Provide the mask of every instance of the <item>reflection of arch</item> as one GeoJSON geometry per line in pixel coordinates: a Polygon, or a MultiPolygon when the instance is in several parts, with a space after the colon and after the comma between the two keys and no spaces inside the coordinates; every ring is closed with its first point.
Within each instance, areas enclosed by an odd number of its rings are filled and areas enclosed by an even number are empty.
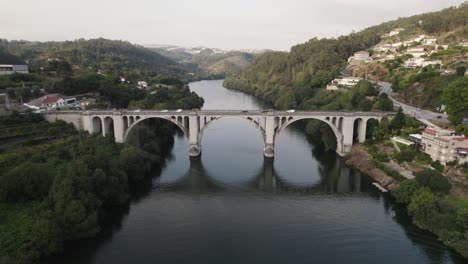
{"type": "MultiPolygon", "coordinates": [[[[345,161],[337,157],[336,154],[331,153],[323,160],[318,160],[320,164],[319,169],[319,179],[316,183],[308,184],[303,184],[297,185],[288,181],[287,177],[284,177],[275,170],[273,160],[265,159],[262,166],[254,178],[247,183],[248,186],[253,189],[269,193],[284,194],[294,193],[305,194],[317,192],[336,193],[357,192],[361,192],[363,188],[362,183],[368,181],[367,177],[362,177],[361,173],[345,165],[345,161]]],[[[371,184],[364,184],[367,186],[371,184]]]]}
{"type": "MultiPolygon", "coordinates": [[[[297,121],[306,119],[317,120],[321,121],[325,123],[330,127],[334,134],[336,139],[337,147],[337,151],[341,151],[343,146],[343,135],[340,129],[333,125],[329,122],[324,119],[317,118],[313,117],[299,117],[288,121],[284,124],[281,124],[278,128],[274,135],[273,143],[276,139],[281,131],[291,124],[297,121]]],[[[343,118],[344,117],[340,117],[341,123],[343,118]]]]}
{"type": "MultiPolygon", "coordinates": [[[[210,118],[209,118],[208,122],[204,123],[199,132],[198,136],[198,140],[199,144],[201,144],[204,131],[215,121],[220,119],[224,117],[212,117],[210,118]]],[[[249,121],[249,123],[253,124],[261,133],[263,140],[264,143],[265,141],[266,135],[265,131],[258,122],[248,117],[239,117],[242,119],[249,121]]]]}
{"type": "Polygon", "coordinates": [[[96,116],[92,118],[92,129],[93,133],[97,134],[98,133],[102,133],[102,122],[100,117],[96,116]]]}
{"type": "Polygon", "coordinates": [[[123,142],[126,142],[129,134],[136,125],[145,120],[147,120],[153,118],[159,119],[166,120],[174,124],[181,129],[184,134],[188,139],[189,137],[189,132],[182,124],[178,122],[173,122],[175,121],[171,118],[164,117],[160,116],[154,116],[139,118],[139,115],[138,118],[134,123],[131,124],[125,132],[123,138],[123,142]]]}
{"type": "Polygon", "coordinates": [[[159,186],[164,190],[170,190],[172,191],[177,190],[181,190],[188,191],[194,193],[205,193],[223,190],[225,188],[211,177],[208,172],[204,167],[201,159],[197,159],[193,160],[190,160],[190,165],[189,169],[183,178],[172,183],[162,184],[159,186]]]}

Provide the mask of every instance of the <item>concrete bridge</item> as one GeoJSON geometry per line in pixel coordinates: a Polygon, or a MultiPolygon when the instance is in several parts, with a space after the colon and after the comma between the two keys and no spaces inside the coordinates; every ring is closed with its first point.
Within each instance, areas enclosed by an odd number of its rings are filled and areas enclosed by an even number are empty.
{"type": "Polygon", "coordinates": [[[177,111],[139,110],[135,111],[123,110],[116,111],[104,110],[94,111],[51,111],[43,113],[47,121],[63,120],[73,124],[77,129],[91,133],[101,133],[105,136],[113,135],[117,143],[124,143],[134,127],[144,120],[152,118],[165,119],[178,126],[187,137],[190,145],[189,153],[190,157],[197,157],[201,155],[201,143],[204,131],[215,121],[225,117],[238,117],[246,120],[258,129],[264,140],[264,157],[273,158],[275,141],[278,136],[287,126],[296,121],[306,119],[320,120],[329,125],[337,140],[337,147],[336,151],[339,155],[343,156],[350,152],[355,137],[354,133],[356,125],[357,141],[361,143],[366,140],[366,129],[368,121],[372,119],[379,121],[383,118],[391,117],[396,113],[390,112],[343,112],[297,111],[293,112],[266,110],[236,110],[201,110],[177,111]]]}

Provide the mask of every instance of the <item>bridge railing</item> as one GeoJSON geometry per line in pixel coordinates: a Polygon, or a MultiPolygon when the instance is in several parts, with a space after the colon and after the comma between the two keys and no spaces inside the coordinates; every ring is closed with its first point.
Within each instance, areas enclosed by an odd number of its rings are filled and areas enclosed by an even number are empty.
{"type": "Polygon", "coordinates": [[[191,116],[208,115],[247,116],[375,116],[382,117],[395,115],[397,112],[392,112],[374,111],[370,112],[342,111],[308,111],[298,110],[293,112],[289,112],[285,110],[185,110],[181,111],[175,110],[80,110],[51,110],[47,111],[44,111],[43,114],[86,115],[162,115],[160,116],[169,115],[187,115],[191,116]]]}

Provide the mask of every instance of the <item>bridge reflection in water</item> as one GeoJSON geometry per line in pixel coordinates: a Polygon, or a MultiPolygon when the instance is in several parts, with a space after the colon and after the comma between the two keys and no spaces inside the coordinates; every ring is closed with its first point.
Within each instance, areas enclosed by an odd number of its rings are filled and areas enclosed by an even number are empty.
{"type": "Polygon", "coordinates": [[[227,191],[257,191],[279,195],[286,194],[298,194],[303,195],[321,193],[344,193],[361,192],[362,181],[368,181],[370,180],[362,176],[362,174],[343,165],[344,161],[336,157],[334,164],[323,166],[319,169],[320,175],[320,179],[317,183],[305,185],[289,183],[287,175],[279,175],[275,169],[273,160],[265,159],[261,167],[257,172],[255,177],[243,183],[237,184],[229,184],[223,183],[217,180],[215,175],[211,175],[205,168],[201,159],[190,160],[190,166],[184,177],[172,183],[156,183],[155,188],[163,192],[184,192],[202,194],[207,193],[227,191]]]}

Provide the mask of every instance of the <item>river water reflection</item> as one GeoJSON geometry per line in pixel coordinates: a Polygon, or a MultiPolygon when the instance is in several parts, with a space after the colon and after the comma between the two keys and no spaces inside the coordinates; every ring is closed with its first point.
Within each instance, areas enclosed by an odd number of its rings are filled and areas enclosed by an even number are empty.
{"type": "MultiPolygon", "coordinates": [[[[205,131],[202,141],[202,158],[191,162],[188,157],[188,143],[183,135],[176,136],[171,158],[147,191],[131,204],[127,214],[110,230],[97,239],[71,245],[59,262],[64,263],[399,263],[463,263],[462,259],[439,242],[431,235],[410,224],[408,217],[386,197],[373,187],[369,178],[355,170],[347,167],[335,153],[325,152],[309,143],[303,132],[291,126],[284,130],[276,141],[275,161],[264,160],[262,139],[258,130],[245,120],[233,118],[217,120],[205,131]]],[[[250,95],[225,89],[220,81],[202,81],[189,84],[190,88],[206,99],[204,109],[260,109],[264,106],[250,95]]]]}

